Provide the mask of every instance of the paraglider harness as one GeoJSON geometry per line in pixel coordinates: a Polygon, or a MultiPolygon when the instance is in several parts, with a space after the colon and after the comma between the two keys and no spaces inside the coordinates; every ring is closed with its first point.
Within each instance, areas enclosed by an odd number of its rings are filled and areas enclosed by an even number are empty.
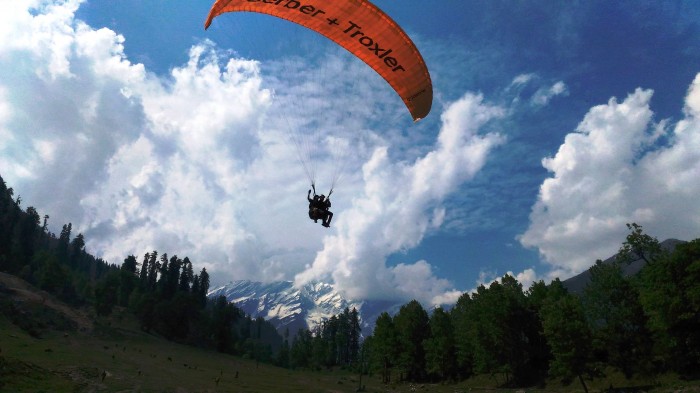
{"type": "Polygon", "coordinates": [[[312,184],[313,194],[313,198],[310,198],[311,190],[308,191],[307,198],[309,202],[309,218],[317,222],[319,219],[322,220],[322,225],[329,228],[333,213],[329,211],[331,204],[329,199],[334,189],[329,190],[328,198],[322,195],[317,195],[314,182],[312,184]]]}

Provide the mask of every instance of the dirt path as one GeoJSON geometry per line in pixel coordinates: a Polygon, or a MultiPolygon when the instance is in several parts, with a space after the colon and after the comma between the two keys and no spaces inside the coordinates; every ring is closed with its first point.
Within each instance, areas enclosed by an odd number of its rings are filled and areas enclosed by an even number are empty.
{"type": "Polygon", "coordinates": [[[58,311],[77,324],[80,330],[88,332],[93,330],[93,324],[90,318],[83,312],[72,308],[60,301],[56,299],[50,294],[33,286],[25,281],[15,276],[0,272],[0,284],[6,287],[10,292],[10,297],[17,300],[41,304],[54,310],[58,311]]]}

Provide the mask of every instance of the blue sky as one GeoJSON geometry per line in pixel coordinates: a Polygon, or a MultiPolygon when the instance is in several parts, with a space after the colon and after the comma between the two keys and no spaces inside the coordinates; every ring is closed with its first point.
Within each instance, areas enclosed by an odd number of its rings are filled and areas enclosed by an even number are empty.
{"type": "Polygon", "coordinates": [[[57,233],[66,221],[86,236],[88,250],[115,263],[154,249],[190,258],[213,273],[216,285],[232,279],[330,281],[351,298],[416,298],[427,304],[454,301],[458,295],[509,272],[528,286],[534,280],[570,277],[615,252],[626,235],[625,222],[637,222],[657,238],[695,239],[700,235],[700,119],[700,5],[696,2],[572,1],[376,1],[414,40],[429,67],[436,94],[431,114],[416,125],[389,86],[363,64],[324,40],[285,21],[252,14],[222,15],[207,32],[202,27],[211,3],[121,0],[22,1],[0,4],[0,174],[28,206],[50,215],[50,228],[57,233]],[[328,231],[305,218],[307,183],[288,138],[298,130],[341,145],[345,172],[333,196],[334,226],[328,231]]]}

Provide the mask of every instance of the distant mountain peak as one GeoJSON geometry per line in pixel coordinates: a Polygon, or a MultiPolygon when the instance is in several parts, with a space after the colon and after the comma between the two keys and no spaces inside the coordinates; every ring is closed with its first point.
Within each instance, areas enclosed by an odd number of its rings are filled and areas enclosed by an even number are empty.
{"type": "Polygon", "coordinates": [[[312,330],[320,323],[343,312],[345,308],[358,310],[364,335],[371,333],[377,317],[384,311],[392,313],[400,307],[401,303],[388,301],[357,301],[344,298],[331,284],[322,282],[311,282],[297,289],[292,281],[278,281],[267,283],[245,280],[237,280],[211,290],[207,296],[211,298],[222,296],[254,318],[261,317],[271,322],[281,334],[288,328],[291,336],[298,330],[303,328],[312,330]]]}

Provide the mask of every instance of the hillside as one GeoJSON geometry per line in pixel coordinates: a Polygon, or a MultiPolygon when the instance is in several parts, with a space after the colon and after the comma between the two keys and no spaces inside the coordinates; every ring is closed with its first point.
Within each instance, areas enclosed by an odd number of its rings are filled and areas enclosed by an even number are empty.
{"type": "MultiPolygon", "coordinates": [[[[361,382],[367,392],[405,392],[460,393],[472,391],[521,392],[525,390],[496,388],[502,381],[496,376],[481,375],[455,384],[408,383],[382,384],[378,375],[370,377],[340,370],[328,371],[288,370],[229,355],[178,344],[141,331],[136,320],[125,309],[117,309],[110,318],[95,318],[91,311],[75,309],[16,277],[5,274],[0,274],[0,354],[0,392],[178,392],[280,392],[343,393],[356,392],[361,382]],[[21,323],[13,323],[12,315],[21,315],[21,323]]],[[[696,384],[665,377],[662,384],[652,389],[651,380],[619,381],[628,385],[645,386],[644,391],[665,391],[699,392],[700,388],[696,384]]],[[[537,392],[574,392],[583,391],[576,385],[563,385],[553,380],[548,386],[526,390],[537,392]]],[[[591,391],[603,392],[610,384],[611,378],[590,381],[591,391]]]]}
{"type": "Polygon", "coordinates": [[[56,299],[50,293],[37,289],[25,281],[15,276],[0,272],[0,294],[2,294],[2,300],[13,302],[19,312],[24,308],[15,305],[22,304],[27,305],[29,309],[39,306],[43,306],[44,308],[66,320],[73,328],[83,332],[89,332],[93,330],[93,322],[89,315],[83,310],[77,310],[56,299]]]}
{"type": "MultiPolygon", "coordinates": [[[[586,269],[585,271],[562,282],[564,286],[572,293],[578,294],[582,294],[586,286],[590,280],[590,272],[586,269]]],[[[635,260],[631,263],[629,265],[625,264],[622,265],[623,275],[627,277],[637,274],[643,267],[645,262],[641,258],[635,260]]],[[[667,239],[660,243],[661,249],[671,252],[675,249],[678,244],[686,243],[685,241],[674,239],[667,239]]],[[[610,264],[616,260],[617,254],[604,260],[603,263],[610,264]]]]}
{"type": "MultiPolygon", "coordinates": [[[[684,378],[682,392],[697,384],[700,364],[697,289],[700,278],[700,238],[676,247],[673,254],[644,266],[646,284],[635,288],[615,266],[602,264],[592,269],[597,287],[585,300],[567,293],[558,281],[525,292],[511,275],[461,299],[451,311],[427,310],[416,300],[401,306],[390,302],[352,302],[342,298],[329,284],[317,283],[296,289],[290,282],[265,284],[241,281],[210,291],[210,276],[204,267],[197,275],[190,258],[153,250],[144,254],[140,264],[134,255],[127,256],[119,267],[88,254],[82,234],[71,236],[72,224],[64,224],[59,236],[49,232],[34,207],[23,209],[0,180],[0,272],[0,310],[0,391],[63,392],[127,391],[166,392],[212,391],[288,391],[335,392],[354,391],[360,383],[350,374],[364,368],[371,376],[367,391],[412,391],[459,392],[475,389],[548,387],[541,391],[578,391],[576,387],[559,385],[577,373],[581,387],[599,391],[613,384],[644,389],[677,387],[679,378],[684,378]],[[277,331],[295,324],[312,328],[284,338],[277,331]],[[375,321],[381,310],[390,312],[375,321]],[[273,326],[265,317],[284,325],[273,326]],[[252,317],[235,305],[247,308],[252,317]],[[593,378],[583,382],[583,373],[593,378]]],[[[657,242],[632,223],[629,241],[645,246],[635,250],[656,250],[657,242]]],[[[589,280],[582,274],[580,286],[589,280]]],[[[639,262],[628,267],[639,270],[639,262]]]]}
{"type": "Polygon", "coordinates": [[[343,372],[329,373],[295,372],[216,352],[174,343],[141,331],[136,320],[125,310],[119,309],[109,318],[95,318],[92,312],[73,308],[41,290],[14,276],[0,272],[0,392],[129,392],[133,391],[154,392],[223,392],[238,391],[261,392],[353,392],[357,387],[357,376],[343,372]]]}

